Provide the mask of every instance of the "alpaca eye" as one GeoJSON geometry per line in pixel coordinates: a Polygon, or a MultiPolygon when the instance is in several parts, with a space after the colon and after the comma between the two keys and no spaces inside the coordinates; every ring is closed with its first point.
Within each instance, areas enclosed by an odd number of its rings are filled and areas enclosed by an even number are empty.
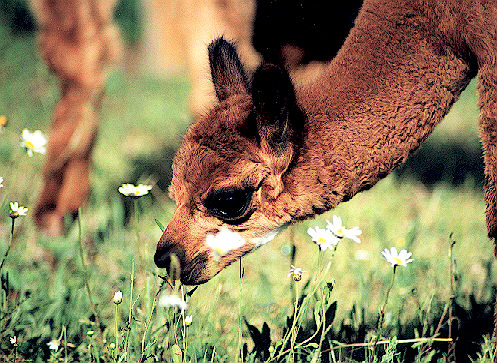
{"type": "Polygon", "coordinates": [[[223,189],[211,192],[204,201],[204,205],[208,211],[223,220],[235,220],[243,217],[251,204],[253,189],[249,188],[243,189],[223,189]]]}

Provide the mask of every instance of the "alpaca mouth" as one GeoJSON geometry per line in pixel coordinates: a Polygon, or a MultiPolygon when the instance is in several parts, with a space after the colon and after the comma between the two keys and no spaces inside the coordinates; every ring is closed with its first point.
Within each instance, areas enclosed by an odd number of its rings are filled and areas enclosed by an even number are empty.
{"type": "Polygon", "coordinates": [[[181,283],[185,285],[199,285],[204,283],[208,281],[211,277],[207,270],[209,258],[207,253],[203,252],[196,256],[188,265],[188,267],[185,266],[181,269],[180,278],[181,283]]]}

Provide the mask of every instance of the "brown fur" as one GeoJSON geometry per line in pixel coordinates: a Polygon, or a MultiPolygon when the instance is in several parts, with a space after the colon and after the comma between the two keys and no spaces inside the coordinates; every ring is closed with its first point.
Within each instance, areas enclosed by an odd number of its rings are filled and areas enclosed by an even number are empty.
{"type": "Polygon", "coordinates": [[[314,83],[296,90],[295,95],[285,79],[285,72],[274,66],[264,65],[255,72],[251,87],[243,82],[244,70],[230,51],[230,44],[221,39],[211,45],[211,65],[214,84],[225,91],[215,107],[191,127],[184,139],[175,160],[171,194],[177,203],[177,209],[158,244],[155,260],[160,267],[167,267],[169,254],[177,254],[181,260],[183,282],[193,284],[205,282],[229,264],[258,246],[253,240],[287,224],[311,217],[335,207],[341,202],[372,186],[405,160],[427,137],[444,116],[473,77],[479,72],[482,141],[486,166],[486,181],[487,222],[489,236],[495,238],[497,233],[496,167],[497,149],[497,2],[482,0],[413,0],[366,0],[353,28],[343,47],[322,76],[314,83]],[[254,192],[249,210],[236,224],[217,217],[205,207],[205,198],[210,192],[224,188],[252,188],[254,192]],[[245,246],[225,256],[218,265],[205,245],[206,234],[218,231],[223,226],[241,234],[247,242],[245,246]]]}
{"type": "Polygon", "coordinates": [[[117,55],[119,47],[118,34],[112,22],[112,11],[115,0],[32,0],[32,7],[37,17],[39,28],[38,38],[41,56],[59,79],[62,91],[61,98],[54,111],[44,170],[44,186],[35,209],[36,220],[40,228],[53,235],[59,235],[62,231],[62,222],[64,215],[76,212],[86,199],[89,188],[90,157],[98,126],[98,116],[107,68],[117,55]]]}

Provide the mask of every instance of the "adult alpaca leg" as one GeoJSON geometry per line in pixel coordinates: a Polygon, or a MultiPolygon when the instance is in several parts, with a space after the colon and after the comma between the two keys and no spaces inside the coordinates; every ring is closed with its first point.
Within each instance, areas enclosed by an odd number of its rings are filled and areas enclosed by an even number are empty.
{"type": "Polygon", "coordinates": [[[91,152],[97,131],[98,117],[107,68],[116,57],[119,43],[116,29],[112,23],[112,10],[116,0],[32,0],[32,6],[38,19],[39,31],[38,38],[41,56],[58,78],[61,86],[61,98],[56,107],[53,116],[44,171],[44,186],[35,209],[35,215],[38,225],[48,233],[56,235],[62,233],[62,221],[65,214],[75,213],[85,200],[89,187],[89,176],[91,152]]]}

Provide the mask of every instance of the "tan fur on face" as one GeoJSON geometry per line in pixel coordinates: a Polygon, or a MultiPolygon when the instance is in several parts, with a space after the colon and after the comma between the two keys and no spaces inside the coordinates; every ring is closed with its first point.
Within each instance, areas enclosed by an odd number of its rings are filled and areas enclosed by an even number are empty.
{"type": "Polygon", "coordinates": [[[237,102],[231,107],[224,107],[227,103],[219,105],[209,115],[192,126],[185,137],[174,161],[174,176],[170,189],[171,197],[176,200],[177,209],[160,241],[170,241],[186,247],[187,252],[184,262],[187,264],[201,253],[211,253],[205,245],[206,234],[218,232],[223,226],[239,233],[246,241],[245,246],[227,255],[214,267],[206,269],[200,281],[206,280],[246,253],[258,246],[250,240],[263,236],[289,221],[275,214],[271,206],[275,190],[281,187],[281,169],[279,175],[272,175],[270,161],[266,154],[258,147],[256,137],[248,130],[240,130],[240,119],[251,117],[252,105],[247,95],[240,95],[226,102],[237,102]],[[230,225],[209,214],[202,202],[212,190],[218,190],[225,187],[250,187],[255,190],[250,208],[251,217],[245,222],[235,226],[230,225]]]}

